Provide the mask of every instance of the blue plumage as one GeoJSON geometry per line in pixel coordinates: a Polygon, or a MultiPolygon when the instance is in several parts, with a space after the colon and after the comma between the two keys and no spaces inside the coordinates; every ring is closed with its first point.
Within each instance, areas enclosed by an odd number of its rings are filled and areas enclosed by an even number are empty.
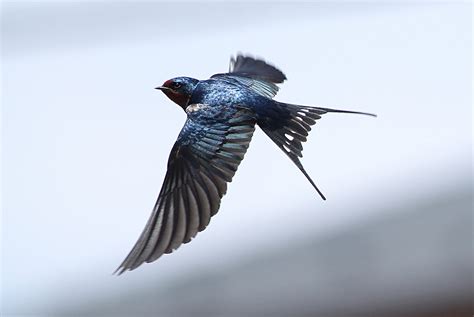
{"type": "Polygon", "coordinates": [[[167,172],[153,212],[136,244],[117,270],[119,274],[136,268],[143,263],[155,261],[163,254],[172,252],[182,244],[188,242],[200,231],[204,230],[209,223],[211,217],[218,211],[221,199],[227,191],[227,183],[231,182],[234,175],[247,150],[255,129],[255,124],[259,126],[270,138],[297,166],[324,200],[325,198],[304,169],[300,161],[303,148],[302,143],[306,141],[311,128],[322,115],[329,112],[353,113],[371,115],[367,113],[295,105],[278,102],[272,99],[278,91],[277,83],[281,83],[287,78],[280,70],[264,61],[247,56],[239,55],[231,60],[229,72],[213,75],[210,79],[201,81],[190,77],[179,77],[168,80],[158,88],[187,113],[187,119],[170,153],[167,172]]]}

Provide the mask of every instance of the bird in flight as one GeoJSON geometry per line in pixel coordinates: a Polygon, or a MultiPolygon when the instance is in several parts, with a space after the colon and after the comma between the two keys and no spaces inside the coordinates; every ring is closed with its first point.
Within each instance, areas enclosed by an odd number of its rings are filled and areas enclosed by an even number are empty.
{"type": "Polygon", "coordinates": [[[219,210],[220,202],[227,190],[227,185],[232,179],[249,146],[256,124],[288,156],[304,175],[324,201],[324,196],[304,169],[300,161],[303,148],[302,144],[306,141],[312,125],[326,113],[348,113],[375,116],[369,113],[290,104],[277,101],[273,99],[286,77],[280,70],[261,59],[239,54],[235,58],[231,58],[228,72],[216,74],[204,81],[188,77],[178,77],[165,81],[162,86],[156,87],[186,112],[187,119],[171,151],[163,184],[149,220],[135,245],[116,271],[119,275],[128,270],[134,270],[142,264],[153,262],[163,255],[174,251],[182,244],[188,242],[208,226],[210,219],[219,210]]]}

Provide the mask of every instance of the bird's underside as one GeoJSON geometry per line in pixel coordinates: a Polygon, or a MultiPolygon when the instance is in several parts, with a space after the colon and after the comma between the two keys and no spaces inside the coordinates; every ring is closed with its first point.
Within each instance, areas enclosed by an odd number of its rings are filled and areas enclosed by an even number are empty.
{"type": "MultiPolygon", "coordinates": [[[[249,105],[239,104],[231,105],[193,103],[186,107],[187,119],[169,156],[167,172],[159,195],[150,217],[136,244],[116,271],[119,274],[136,268],[146,262],[153,262],[166,253],[171,253],[184,243],[188,242],[208,225],[211,217],[217,213],[222,198],[227,190],[227,183],[231,182],[234,175],[246,152],[257,124],[297,166],[324,200],[325,199],[300,162],[303,148],[302,143],[306,141],[311,128],[322,115],[328,112],[336,112],[366,114],[366,113],[293,105],[272,101],[274,108],[270,111],[253,111],[249,105]]],[[[211,78],[235,84],[269,99],[273,98],[278,90],[277,84],[282,82],[287,78],[281,71],[261,60],[239,54],[236,59],[231,59],[229,73],[213,75],[211,78]]]]}

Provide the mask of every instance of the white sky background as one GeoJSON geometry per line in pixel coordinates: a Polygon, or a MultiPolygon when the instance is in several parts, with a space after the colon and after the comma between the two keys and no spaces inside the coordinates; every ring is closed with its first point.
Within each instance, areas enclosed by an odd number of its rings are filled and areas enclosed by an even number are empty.
{"type": "Polygon", "coordinates": [[[471,176],[472,116],[471,87],[471,8],[469,4],[244,4],[72,3],[11,3],[3,3],[2,170],[2,276],[3,310],[8,313],[44,313],[96,294],[116,294],[130,292],[151,279],[164,287],[179,276],[218,269],[237,260],[309,235],[333,231],[373,216],[380,206],[394,205],[411,197],[455,188],[463,178],[471,176]],[[248,153],[209,228],[175,253],[118,278],[111,275],[135,242],[148,217],[164,176],[169,152],[185,120],[184,112],[153,88],[171,77],[186,75],[203,79],[227,70],[229,56],[239,51],[255,54],[280,67],[289,79],[275,99],[294,103],[375,112],[378,119],[352,115],[328,114],[318,122],[305,146],[303,164],[329,200],[322,202],[301,173],[261,131],[257,131],[248,153]]]}

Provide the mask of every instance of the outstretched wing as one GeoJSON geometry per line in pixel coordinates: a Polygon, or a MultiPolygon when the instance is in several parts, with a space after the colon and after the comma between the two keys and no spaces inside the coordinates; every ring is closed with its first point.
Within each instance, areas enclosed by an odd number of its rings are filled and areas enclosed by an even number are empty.
{"type": "Polygon", "coordinates": [[[222,73],[211,76],[211,78],[218,78],[222,80],[233,82],[237,82],[243,85],[259,94],[272,99],[277,93],[279,89],[276,84],[281,83],[287,79],[283,72],[263,60],[255,58],[251,56],[245,56],[239,53],[236,58],[232,57],[230,58],[229,73],[222,73]]]}
{"type": "Polygon", "coordinates": [[[201,104],[191,104],[186,110],[188,118],[170,154],[166,176],[152,213],[144,229],[134,247],[116,271],[119,275],[128,270],[133,270],[145,262],[149,263],[156,260],[165,253],[170,253],[177,249],[181,244],[189,242],[198,232],[204,230],[209,223],[211,217],[216,214],[219,208],[221,199],[227,191],[227,183],[231,181],[248,147],[255,128],[255,118],[251,112],[243,108],[232,108],[221,106],[212,106],[201,104]]]}

